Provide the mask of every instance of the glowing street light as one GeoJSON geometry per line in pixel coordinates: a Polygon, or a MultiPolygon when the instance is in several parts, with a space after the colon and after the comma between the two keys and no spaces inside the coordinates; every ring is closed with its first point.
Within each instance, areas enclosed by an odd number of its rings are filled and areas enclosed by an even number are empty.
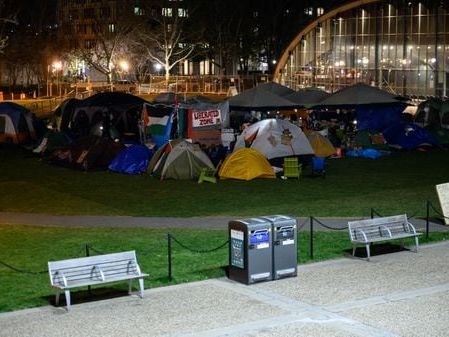
{"type": "Polygon", "coordinates": [[[57,82],[57,88],[59,95],[60,97],[61,95],[61,91],[60,76],[60,72],[62,69],[62,62],[60,61],[54,61],[52,65],[55,72],[56,72],[57,82]]]}
{"type": "Polygon", "coordinates": [[[130,67],[128,62],[126,60],[122,60],[121,62],[120,60],[119,66],[122,71],[126,73],[128,72],[130,67]]]}

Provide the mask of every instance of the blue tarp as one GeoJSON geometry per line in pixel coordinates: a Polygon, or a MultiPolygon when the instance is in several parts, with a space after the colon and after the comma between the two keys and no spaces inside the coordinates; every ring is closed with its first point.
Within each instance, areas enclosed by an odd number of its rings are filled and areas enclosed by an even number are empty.
{"type": "Polygon", "coordinates": [[[360,130],[370,130],[381,131],[385,130],[388,126],[398,124],[401,122],[401,115],[406,106],[405,104],[399,103],[398,104],[380,105],[361,105],[356,107],[357,128],[360,130]]]}
{"type": "Polygon", "coordinates": [[[438,145],[439,143],[437,139],[427,130],[416,125],[412,123],[400,123],[391,126],[385,130],[384,130],[383,134],[388,144],[398,146],[403,149],[409,150],[414,149],[420,146],[425,145],[438,145]]]}
{"type": "Polygon", "coordinates": [[[138,174],[146,172],[149,161],[152,156],[154,152],[144,145],[133,145],[127,148],[126,148],[119,153],[114,159],[109,166],[109,169],[116,172],[130,174],[138,174]]]}
{"type": "Polygon", "coordinates": [[[361,150],[352,150],[345,152],[346,156],[355,157],[361,157],[365,158],[376,159],[382,156],[383,155],[382,152],[374,149],[365,149],[361,150]]]}

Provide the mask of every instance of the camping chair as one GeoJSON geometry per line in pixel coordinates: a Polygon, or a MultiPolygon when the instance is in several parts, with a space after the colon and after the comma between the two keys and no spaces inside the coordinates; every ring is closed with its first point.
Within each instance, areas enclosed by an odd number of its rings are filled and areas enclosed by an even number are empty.
{"type": "Polygon", "coordinates": [[[283,177],[290,178],[296,178],[299,180],[301,173],[301,164],[298,163],[298,158],[294,157],[290,158],[284,158],[284,162],[283,167],[284,171],[283,172],[283,177]]]}
{"type": "Polygon", "coordinates": [[[207,182],[216,183],[217,181],[216,175],[218,171],[219,166],[221,165],[221,160],[217,165],[215,169],[215,170],[210,169],[212,168],[206,167],[201,168],[200,175],[198,181],[198,183],[201,183],[205,181],[207,182]]]}
{"type": "Polygon", "coordinates": [[[315,176],[319,176],[324,177],[325,175],[324,165],[325,163],[325,158],[323,157],[318,157],[314,156],[313,158],[312,156],[312,175],[315,176]]]}

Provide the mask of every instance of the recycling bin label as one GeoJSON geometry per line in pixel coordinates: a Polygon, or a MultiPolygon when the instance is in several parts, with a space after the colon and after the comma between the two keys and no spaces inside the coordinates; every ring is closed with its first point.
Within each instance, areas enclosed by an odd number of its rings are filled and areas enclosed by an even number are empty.
{"type": "Polygon", "coordinates": [[[231,240],[231,265],[240,268],[244,269],[244,234],[242,231],[238,231],[233,229],[232,228],[230,232],[231,240]]]}
{"type": "Polygon", "coordinates": [[[256,230],[258,231],[254,231],[250,232],[249,236],[250,244],[255,245],[256,249],[260,249],[269,248],[270,246],[270,234],[268,230],[256,230]]]}

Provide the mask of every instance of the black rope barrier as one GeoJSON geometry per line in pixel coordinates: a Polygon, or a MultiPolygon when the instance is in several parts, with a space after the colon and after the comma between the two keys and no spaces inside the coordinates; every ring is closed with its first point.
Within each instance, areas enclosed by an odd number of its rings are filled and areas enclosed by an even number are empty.
{"type": "Polygon", "coordinates": [[[11,265],[0,260],[0,265],[2,265],[7,268],[19,273],[27,274],[36,275],[47,273],[48,273],[48,270],[38,271],[31,271],[19,268],[11,265]]]}
{"type": "Polygon", "coordinates": [[[325,224],[316,218],[313,217],[314,221],[315,222],[316,222],[323,227],[331,230],[347,230],[348,228],[348,226],[347,225],[343,227],[333,227],[325,224]]]}
{"type": "Polygon", "coordinates": [[[209,253],[214,252],[228,245],[229,241],[230,240],[228,240],[222,244],[217,247],[211,249],[205,250],[201,250],[193,249],[189,247],[182,243],[178,240],[172,235],[170,235],[174,242],[175,242],[183,248],[191,252],[196,253],[202,254],[203,253],[209,253]]]}
{"type": "Polygon", "coordinates": [[[437,210],[436,209],[433,204],[429,201],[428,202],[428,203],[431,208],[436,214],[444,219],[449,219],[449,217],[445,216],[437,210]]]}

